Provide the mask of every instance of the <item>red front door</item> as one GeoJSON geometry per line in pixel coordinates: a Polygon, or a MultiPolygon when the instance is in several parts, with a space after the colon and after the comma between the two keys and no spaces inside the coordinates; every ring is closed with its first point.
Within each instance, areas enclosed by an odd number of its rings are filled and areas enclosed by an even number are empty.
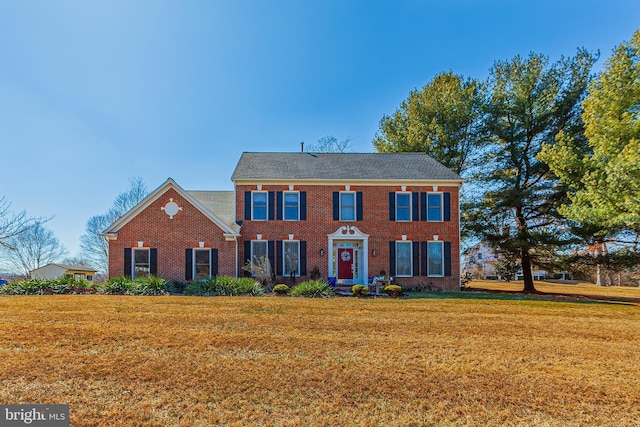
{"type": "Polygon", "coordinates": [[[354,250],[351,248],[338,248],[338,280],[353,280],[353,261],[354,250]]]}

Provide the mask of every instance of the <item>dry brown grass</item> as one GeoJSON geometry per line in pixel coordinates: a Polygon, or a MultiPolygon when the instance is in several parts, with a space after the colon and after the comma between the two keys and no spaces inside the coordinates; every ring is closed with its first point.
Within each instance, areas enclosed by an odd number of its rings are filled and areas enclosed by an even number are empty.
{"type": "MultiPolygon", "coordinates": [[[[624,287],[614,286],[608,287],[596,286],[595,284],[587,282],[535,281],[536,290],[543,293],[554,295],[596,297],[599,299],[623,299],[636,300],[640,301],[640,287],[624,287]]],[[[483,289],[495,291],[518,292],[522,291],[524,286],[522,281],[516,281],[508,282],[493,280],[473,280],[467,286],[471,289],[483,289]]]]}
{"type": "Polygon", "coordinates": [[[637,368],[640,315],[636,305],[488,300],[438,299],[403,300],[338,298],[324,299],[226,297],[218,298],[178,297],[57,296],[0,297],[0,403],[70,403],[72,425],[190,426],[263,424],[268,425],[631,425],[640,424],[640,379],[637,368]]]}

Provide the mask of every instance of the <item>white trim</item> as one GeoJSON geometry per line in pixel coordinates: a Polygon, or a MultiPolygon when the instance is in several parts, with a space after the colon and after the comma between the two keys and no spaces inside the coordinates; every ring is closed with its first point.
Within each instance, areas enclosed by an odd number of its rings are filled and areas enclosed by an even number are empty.
{"type": "Polygon", "coordinates": [[[221,229],[225,233],[229,235],[239,236],[239,234],[208,209],[176,183],[172,178],[168,178],[166,181],[144,199],[106,229],[100,234],[106,236],[111,240],[116,240],[118,231],[129,222],[167,192],[169,189],[173,189],[182,197],[190,203],[204,215],[221,229]]]}
{"type": "Polygon", "coordinates": [[[192,273],[191,271],[192,280],[199,280],[196,276],[196,252],[199,251],[207,251],[209,255],[209,259],[208,263],[209,269],[209,273],[208,277],[211,278],[212,276],[212,252],[211,248],[197,247],[199,248],[192,248],[192,273]]]}
{"type": "Polygon", "coordinates": [[[136,268],[135,255],[137,251],[141,252],[143,251],[147,253],[147,263],[149,271],[147,277],[151,275],[151,263],[150,248],[146,248],[141,246],[131,248],[131,278],[135,280],[136,276],[135,274],[136,268]]]}
{"type": "Polygon", "coordinates": [[[295,276],[298,277],[300,276],[301,267],[300,260],[301,256],[300,255],[301,250],[300,247],[300,240],[283,240],[282,243],[282,252],[280,255],[282,259],[282,270],[283,276],[289,276],[290,272],[286,271],[286,261],[285,252],[286,254],[285,245],[295,243],[297,247],[297,252],[298,254],[296,272],[295,276]]]}
{"type": "MultiPolygon", "coordinates": [[[[408,187],[421,186],[446,186],[459,187],[463,184],[463,179],[449,180],[409,180],[393,181],[381,179],[351,180],[353,179],[346,180],[342,179],[338,180],[316,179],[294,179],[296,185],[303,186],[319,185],[322,186],[344,186],[349,185],[350,187],[371,186],[383,186],[385,187],[407,185],[408,187]]],[[[260,180],[259,182],[269,185],[279,185],[281,186],[290,185],[292,180],[276,179],[270,180],[260,180]]],[[[238,179],[234,181],[234,185],[253,186],[257,185],[257,181],[250,179],[238,179]]]]}
{"type": "Polygon", "coordinates": [[[251,221],[269,221],[269,212],[270,208],[269,203],[269,192],[265,190],[266,191],[260,190],[252,190],[251,193],[251,204],[250,208],[251,214],[251,221]],[[255,207],[254,200],[254,194],[265,194],[265,218],[256,219],[254,214],[255,212],[254,205],[255,207]]]}
{"type": "Polygon", "coordinates": [[[334,272],[332,260],[334,245],[334,241],[344,240],[361,241],[362,245],[361,260],[361,268],[359,272],[360,276],[356,279],[366,285],[368,279],[369,235],[362,232],[358,227],[351,225],[340,226],[334,233],[327,234],[328,240],[327,260],[328,262],[328,277],[337,277],[337,272],[334,272]]]}

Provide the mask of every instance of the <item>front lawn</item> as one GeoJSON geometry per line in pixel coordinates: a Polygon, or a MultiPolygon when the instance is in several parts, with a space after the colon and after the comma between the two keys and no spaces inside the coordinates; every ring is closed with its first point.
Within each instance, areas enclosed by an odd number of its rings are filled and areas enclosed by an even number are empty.
{"type": "Polygon", "coordinates": [[[523,300],[467,299],[407,299],[203,297],[145,297],[88,295],[0,296],[0,403],[70,403],[72,425],[191,426],[220,424],[323,425],[637,425],[640,419],[640,378],[637,374],[637,344],[640,333],[640,312],[635,304],[581,304],[523,300]]]}

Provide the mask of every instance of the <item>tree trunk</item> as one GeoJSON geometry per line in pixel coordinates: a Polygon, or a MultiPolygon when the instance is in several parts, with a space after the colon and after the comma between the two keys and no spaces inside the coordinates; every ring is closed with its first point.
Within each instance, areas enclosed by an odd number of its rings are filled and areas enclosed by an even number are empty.
{"type": "Polygon", "coordinates": [[[599,286],[604,286],[603,273],[602,265],[601,264],[597,264],[596,269],[596,285],[599,286]]]}
{"type": "MultiPolygon", "coordinates": [[[[528,293],[536,293],[537,291],[534,286],[529,249],[525,244],[521,248],[521,263],[524,279],[524,287],[523,292],[528,293]]],[[[518,231],[520,235],[528,235],[528,227],[521,207],[516,207],[516,220],[518,224],[518,231]]]]}
{"type": "Polygon", "coordinates": [[[535,289],[531,267],[531,262],[529,253],[528,249],[523,247],[521,250],[521,264],[523,272],[524,280],[524,287],[523,291],[526,293],[535,293],[538,291],[535,289]]]}

